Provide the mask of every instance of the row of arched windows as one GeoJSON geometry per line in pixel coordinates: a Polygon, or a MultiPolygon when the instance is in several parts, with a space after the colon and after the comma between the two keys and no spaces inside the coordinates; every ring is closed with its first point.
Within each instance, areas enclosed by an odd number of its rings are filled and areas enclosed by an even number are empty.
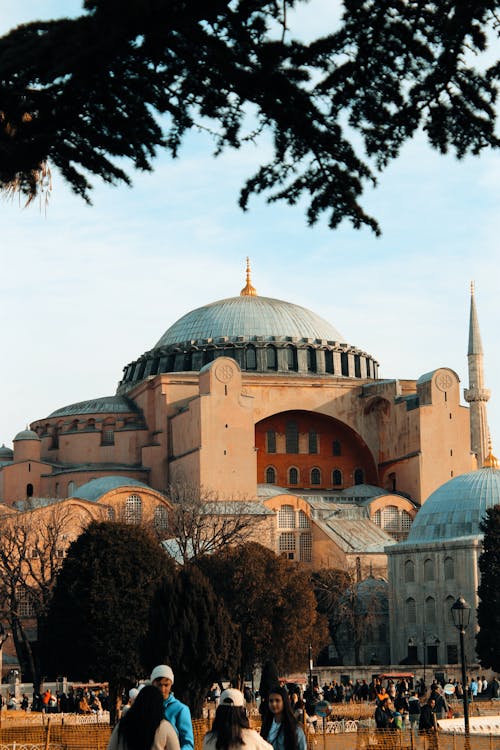
{"type": "MultiPolygon", "coordinates": [[[[285,452],[288,454],[299,454],[299,427],[297,422],[293,421],[289,421],[286,426],[285,435],[285,452]]],[[[308,454],[320,454],[320,436],[316,430],[309,430],[307,433],[308,454]]],[[[272,454],[277,453],[277,449],[276,430],[271,429],[266,431],[266,449],[268,454],[272,454]]],[[[342,455],[342,447],[339,439],[334,439],[331,444],[331,455],[338,456],[342,455]]]]}
{"type": "MultiPolygon", "coordinates": [[[[289,467],[287,470],[287,484],[292,486],[299,485],[304,482],[309,485],[314,486],[318,486],[322,484],[323,478],[323,474],[320,468],[316,467],[312,468],[308,473],[303,471],[296,467],[289,467]]],[[[277,469],[273,466],[268,466],[265,470],[265,482],[268,484],[277,484],[277,469]]],[[[331,473],[331,483],[332,487],[339,487],[343,485],[343,472],[339,469],[334,469],[331,473]]],[[[361,468],[354,471],[354,484],[362,484],[364,481],[364,472],[361,468]]]]}
{"type": "MultiPolygon", "coordinates": [[[[442,616],[444,613],[447,622],[453,623],[453,620],[451,608],[455,601],[455,596],[449,595],[442,601],[443,612],[437,612],[437,601],[433,596],[429,596],[424,599],[424,621],[426,625],[435,625],[438,620],[442,621],[442,616]]],[[[405,619],[407,624],[413,625],[417,624],[417,601],[412,597],[408,597],[405,602],[405,619]]]]}
{"type": "Polygon", "coordinates": [[[297,512],[292,505],[282,505],[277,514],[277,521],[279,529],[310,528],[310,518],[304,511],[300,509],[297,512]]]}
{"type": "MultiPolygon", "coordinates": [[[[436,567],[433,559],[428,558],[424,560],[423,569],[423,578],[424,582],[436,581],[436,567]]],[[[454,580],[454,562],[453,558],[448,556],[444,560],[442,570],[438,570],[438,578],[441,578],[443,574],[445,580],[454,580]]],[[[416,570],[415,563],[411,560],[407,560],[404,565],[404,579],[406,583],[416,581],[416,570]]]]}
{"type": "Polygon", "coordinates": [[[388,505],[382,509],[378,510],[374,513],[373,519],[374,523],[389,533],[407,533],[411,527],[412,521],[411,515],[405,510],[392,505],[388,505]]]}

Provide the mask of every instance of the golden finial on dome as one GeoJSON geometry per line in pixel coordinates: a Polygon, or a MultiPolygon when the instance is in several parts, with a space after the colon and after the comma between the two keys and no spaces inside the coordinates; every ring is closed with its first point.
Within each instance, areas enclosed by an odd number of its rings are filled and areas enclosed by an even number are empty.
{"type": "Polygon", "coordinates": [[[492,468],[499,469],[499,460],[493,455],[492,450],[492,445],[491,436],[489,436],[488,441],[488,455],[484,458],[483,468],[492,468]]]}
{"type": "Polygon", "coordinates": [[[246,283],[245,287],[241,291],[239,296],[257,296],[256,290],[251,283],[251,273],[249,257],[247,255],[246,262],[246,283]]]}

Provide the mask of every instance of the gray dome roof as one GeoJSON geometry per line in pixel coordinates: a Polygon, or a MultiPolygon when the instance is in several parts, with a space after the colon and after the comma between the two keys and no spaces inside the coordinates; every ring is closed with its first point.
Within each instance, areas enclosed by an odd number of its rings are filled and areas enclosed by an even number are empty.
{"type": "Polygon", "coordinates": [[[483,468],[451,479],[431,494],[417,514],[411,528],[405,544],[413,544],[419,542],[433,542],[472,536],[482,536],[479,525],[485,514],[486,510],[500,503],[500,470],[493,468],[483,468]]]}
{"type": "Polygon", "coordinates": [[[3,445],[0,448],[0,461],[2,461],[9,460],[13,458],[13,450],[5,446],[5,444],[1,444],[3,445]]]}
{"type": "Polygon", "coordinates": [[[84,484],[73,493],[73,497],[90,501],[96,501],[105,494],[110,491],[122,487],[138,487],[152,489],[147,485],[140,481],[129,477],[112,475],[94,479],[84,484]]]}
{"type": "Polygon", "coordinates": [[[14,437],[14,441],[31,440],[35,440],[39,441],[40,439],[37,433],[30,429],[26,429],[21,431],[14,437]]]}
{"type": "Polygon", "coordinates": [[[134,403],[125,397],[120,395],[113,395],[75,403],[60,408],[51,413],[48,418],[98,413],[124,413],[137,412],[138,408],[134,403]]]}
{"type": "Polygon", "coordinates": [[[308,309],[288,302],[260,296],[237,296],[217,301],[191,311],[182,317],[167,330],[156,344],[155,348],[194,340],[213,339],[221,337],[251,339],[257,336],[270,340],[281,337],[291,337],[299,339],[322,339],[330,341],[344,342],[345,340],[338,330],[325,320],[308,309]]]}

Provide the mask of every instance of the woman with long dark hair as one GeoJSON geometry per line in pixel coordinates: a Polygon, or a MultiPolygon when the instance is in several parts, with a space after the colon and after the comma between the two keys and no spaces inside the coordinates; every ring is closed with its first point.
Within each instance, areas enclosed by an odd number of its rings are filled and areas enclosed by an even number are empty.
{"type": "Polygon", "coordinates": [[[114,728],[108,744],[108,750],[180,750],[179,740],[176,732],[172,725],[164,717],[163,697],[157,687],[150,685],[142,688],[139,692],[132,706],[114,728]]]}
{"type": "Polygon", "coordinates": [[[270,744],[263,739],[256,731],[250,728],[243,695],[238,689],[228,688],[221,693],[219,704],[217,708],[211,731],[206,734],[203,740],[202,750],[237,750],[244,745],[246,750],[273,750],[270,744]]]}
{"type": "Polygon", "coordinates": [[[274,750],[306,750],[307,743],[304,731],[295,718],[286,687],[277,686],[271,689],[268,698],[268,711],[264,712],[261,731],[261,735],[272,745],[274,750]]]}

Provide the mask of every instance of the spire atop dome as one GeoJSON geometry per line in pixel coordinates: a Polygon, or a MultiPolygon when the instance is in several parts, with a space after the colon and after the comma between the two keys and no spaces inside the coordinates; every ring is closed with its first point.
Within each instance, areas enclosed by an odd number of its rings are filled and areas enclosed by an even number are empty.
{"type": "Polygon", "coordinates": [[[500,468],[500,463],[498,459],[493,455],[492,450],[492,445],[491,436],[489,436],[488,441],[488,453],[484,460],[483,468],[492,468],[496,469],[500,468]]]}
{"type": "Polygon", "coordinates": [[[244,288],[240,291],[240,296],[257,296],[257,293],[251,282],[251,274],[250,261],[247,255],[246,262],[246,284],[244,288]]]}

